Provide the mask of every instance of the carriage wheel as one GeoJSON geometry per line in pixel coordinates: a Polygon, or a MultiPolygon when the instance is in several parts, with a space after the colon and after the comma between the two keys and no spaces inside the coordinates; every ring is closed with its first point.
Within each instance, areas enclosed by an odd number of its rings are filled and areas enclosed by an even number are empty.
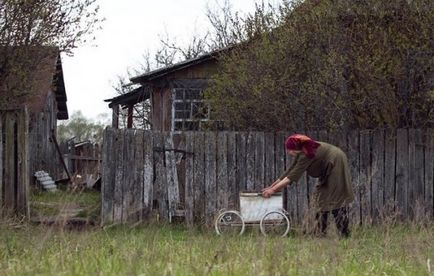
{"type": "Polygon", "coordinates": [[[244,221],[238,211],[225,211],[219,215],[215,221],[215,229],[218,235],[242,235],[245,229],[245,225],[244,221]]]}
{"type": "Polygon", "coordinates": [[[266,236],[285,236],[289,233],[290,227],[290,222],[288,218],[283,212],[279,211],[273,211],[266,213],[262,218],[260,222],[260,229],[263,235],[266,236]]]}

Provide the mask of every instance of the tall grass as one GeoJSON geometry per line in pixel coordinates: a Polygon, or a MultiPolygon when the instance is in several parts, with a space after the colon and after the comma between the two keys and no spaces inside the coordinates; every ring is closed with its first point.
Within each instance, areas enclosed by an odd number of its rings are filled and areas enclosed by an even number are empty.
{"type": "Polygon", "coordinates": [[[219,275],[434,275],[434,225],[410,225],[380,226],[367,229],[355,229],[350,239],[339,239],[331,228],[327,238],[316,238],[299,234],[286,238],[265,238],[251,231],[240,237],[220,237],[211,232],[193,231],[186,230],[179,226],[152,225],[133,228],[125,227],[115,227],[104,229],[95,227],[82,231],[72,231],[61,228],[29,225],[16,229],[6,222],[0,226],[0,274],[17,275],[29,274],[56,275],[92,275],[96,274],[111,275],[202,275],[206,274],[219,275]]]}

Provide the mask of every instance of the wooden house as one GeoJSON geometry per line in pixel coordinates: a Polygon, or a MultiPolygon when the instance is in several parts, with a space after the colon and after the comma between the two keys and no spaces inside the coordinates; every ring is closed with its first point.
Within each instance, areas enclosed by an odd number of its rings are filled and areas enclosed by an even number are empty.
{"type": "Polygon", "coordinates": [[[224,48],[204,55],[134,77],[130,79],[133,84],[139,84],[140,86],[131,92],[106,100],[112,110],[113,117],[112,126],[117,129],[119,125],[118,117],[120,108],[124,108],[128,109],[128,114],[127,127],[132,128],[132,115],[135,105],[146,100],[150,100],[151,106],[151,120],[152,130],[161,131],[201,130],[209,119],[209,108],[204,101],[203,94],[212,76],[217,70],[219,54],[229,48],[224,48]]]}

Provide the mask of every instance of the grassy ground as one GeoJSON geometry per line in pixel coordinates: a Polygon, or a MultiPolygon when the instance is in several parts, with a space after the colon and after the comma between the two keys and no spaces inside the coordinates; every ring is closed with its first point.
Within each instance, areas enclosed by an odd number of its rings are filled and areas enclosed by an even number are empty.
{"type": "Polygon", "coordinates": [[[99,192],[94,190],[72,191],[68,191],[64,189],[60,189],[54,193],[38,190],[32,190],[30,202],[32,218],[36,218],[47,217],[54,218],[57,216],[70,215],[74,217],[79,217],[94,220],[98,220],[100,213],[100,206],[101,196],[99,192]]]}
{"type": "Polygon", "coordinates": [[[434,275],[434,226],[408,226],[378,227],[367,229],[355,229],[351,238],[346,240],[339,240],[332,230],[327,238],[315,238],[296,234],[288,238],[264,238],[260,235],[248,233],[240,237],[219,237],[211,233],[184,230],[180,227],[159,226],[119,227],[104,229],[96,227],[81,231],[64,230],[59,228],[27,225],[16,229],[9,223],[1,223],[0,228],[0,274],[15,275],[31,274],[54,275],[92,275],[96,274],[109,275],[202,275],[206,274],[217,275],[434,275]]]}

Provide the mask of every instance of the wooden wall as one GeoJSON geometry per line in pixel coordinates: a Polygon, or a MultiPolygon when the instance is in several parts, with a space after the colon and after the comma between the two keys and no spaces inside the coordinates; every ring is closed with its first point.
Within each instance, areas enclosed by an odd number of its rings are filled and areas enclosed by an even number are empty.
{"type": "Polygon", "coordinates": [[[29,190],[29,149],[28,130],[29,116],[26,108],[21,110],[16,110],[0,111],[0,215],[16,215],[29,217],[29,206],[28,202],[29,190]]]}
{"type": "Polygon", "coordinates": [[[33,175],[36,171],[43,170],[49,173],[51,177],[55,180],[63,178],[63,172],[64,170],[60,160],[60,156],[57,151],[53,137],[53,132],[56,136],[57,120],[57,108],[54,93],[49,93],[46,105],[42,112],[32,114],[30,122],[30,178],[34,184],[35,180],[33,175]]]}
{"type": "Polygon", "coordinates": [[[216,72],[217,63],[214,59],[209,61],[180,70],[171,73],[151,82],[153,87],[153,90],[151,94],[152,122],[152,129],[155,131],[171,131],[172,127],[172,90],[173,82],[185,80],[199,80],[210,79],[212,75],[216,72]]]}
{"type": "MultiPolygon", "coordinates": [[[[109,128],[104,132],[102,180],[102,224],[144,221],[157,214],[162,221],[169,221],[172,216],[182,210],[188,225],[210,225],[218,211],[223,208],[237,209],[239,202],[238,193],[245,190],[258,191],[270,184],[292,163],[291,157],[285,153],[284,144],[286,137],[293,133],[233,132],[187,132],[180,134],[134,130],[117,130],[109,128]]],[[[335,132],[307,132],[313,139],[329,142],[342,148],[348,155],[356,198],[351,207],[351,223],[362,224],[369,224],[383,221],[387,219],[410,219],[433,218],[433,194],[434,134],[433,130],[405,129],[396,130],[355,131],[347,133],[335,132]]],[[[293,222],[300,225],[306,216],[316,180],[305,175],[297,185],[293,185],[285,192],[284,204],[293,222]]]]}

